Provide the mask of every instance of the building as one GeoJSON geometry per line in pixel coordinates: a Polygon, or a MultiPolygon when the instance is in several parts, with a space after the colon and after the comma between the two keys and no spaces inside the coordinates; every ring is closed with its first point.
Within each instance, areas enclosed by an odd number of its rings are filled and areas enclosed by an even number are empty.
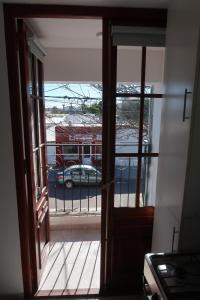
{"type": "MultiPolygon", "coordinates": [[[[72,164],[89,164],[101,168],[102,162],[102,125],[95,115],[81,114],[66,114],[63,120],[63,122],[53,128],[47,128],[47,137],[51,136],[48,140],[47,155],[51,157],[52,155],[52,146],[49,145],[52,134],[52,130],[55,130],[55,136],[54,145],[56,150],[54,158],[54,162],[56,161],[56,166],[68,166],[72,164]]],[[[123,126],[123,124],[119,124],[116,135],[116,145],[118,153],[129,152],[135,152],[138,146],[138,134],[137,130],[128,126],[123,126]]],[[[119,158],[116,161],[116,165],[122,164],[119,158]]],[[[145,147],[149,147],[150,141],[146,141],[145,147]]],[[[122,163],[128,165],[128,160],[122,163]]],[[[133,165],[134,161],[131,161],[131,165],[133,165]]]]}
{"type": "MultiPolygon", "coordinates": [[[[162,110],[161,124],[160,155],[158,169],[158,176],[152,250],[162,252],[171,251],[173,230],[176,229],[176,246],[183,251],[200,251],[200,240],[197,234],[200,222],[199,209],[199,155],[200,151],[199,134],[200,123],[199,112],[199,52],[198,41],[200,20],[199,22],[200,5],[198,1],[174,0],[170,1],[149,1],[131,2],[131,6],[168,7],[167,39],[166,43],[167,53],[165,68],[165,101],[162,110]],[[184,101],[188,99],[187,116],[183,115],[184,101]],[[192,100],[193,99],[192,119],[188,121],[192,100]]],[[[2,144],[1,151],[1,212],[0,225],[1,237],[0,260],[2,269],[1,276],[0,293],[5,296],[15,298],[23,294],[23,287],[19,230],[17,203],[16,184],[19,189],[19,179],[16,175],[14,165],[13,145],[10,108],[5,44],[3,6],[1,2],[0,9],[0,49],[1,65],[0,80],[2,105],[1,116],[1,140],[2,144]]],[[[102,1],[96,1],[96,5],[102,5],[102,1]]],[[[88,0],[84,2],[85,6],[89,4],[88,0]]],[[[111,5],[115,6],[116,2],[114,0],[111,5]]],[[[74,2],[67,1],[68,5],[74,2]]]]}

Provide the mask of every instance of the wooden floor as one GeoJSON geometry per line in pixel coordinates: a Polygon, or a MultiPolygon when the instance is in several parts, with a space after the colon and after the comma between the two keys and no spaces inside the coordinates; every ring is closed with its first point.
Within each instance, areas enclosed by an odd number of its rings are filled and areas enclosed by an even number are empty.
{"type": "Polygon", "coordinates": [[[56,242],[52,245],[48,259],[47,264],[44,270],[37,295],[38,296],[56,296],[67,295],[94,294],[98,294],[100,286],[100,241],[98,240],[89,241],[88,239],[83,241],[78,241],[56,242]]]}

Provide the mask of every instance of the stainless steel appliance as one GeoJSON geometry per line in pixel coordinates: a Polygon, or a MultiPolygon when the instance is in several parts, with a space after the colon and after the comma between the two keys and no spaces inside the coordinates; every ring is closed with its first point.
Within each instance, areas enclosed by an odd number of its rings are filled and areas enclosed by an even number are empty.
{"type": "Polygon", "coordinates": [[[179,299],[183,300],[188,299],[193,300],[200,299],[200,254],[149,254],[145,255],[144,270],[144,284],[146,295],[148,299],[157,300],[157,299],[161,300],[179,300],[179,299]]]}

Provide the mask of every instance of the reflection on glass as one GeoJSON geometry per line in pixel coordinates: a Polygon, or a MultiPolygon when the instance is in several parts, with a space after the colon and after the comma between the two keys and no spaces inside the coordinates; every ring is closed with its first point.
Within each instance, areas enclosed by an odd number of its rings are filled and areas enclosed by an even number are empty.
{"type": "Polygon", "coordinates": [[[144,206],[154,206],[155,204],[156,186],[157,178],[157,174],[158,158],[152,157],[143,157],[142,159],[142,163],[141,182],[141,197],[143,200],[144,206]]]}
{"type": "Polygon", "coordinates": [[[43,161],[43,160],[45,156],[45,148],[43,145],[41,148],[40,146],[39,152],[39,156],[40,162],[39,160],[40,166],[40,175],[39,173],[40,179],[40,186],[41,188],[44,187],[44,178],[43,173],[44,171],[45,161],[43,161]]]}
{"type": "Polygon", "coordinates": [[[35,100],[31,101],[31,119],[32,135],[32,146],[33,150],[35,148],[37,143],[36,140],[36,129],[37,129],[35,125],[36,123],[35,118],[34,105],[34,101],[35,100]]]}
{"type": "Polygon", "coordinates": [[[146,52],[146,70],[145,79],[147,84],[152,84],[153,86],[152,93],[156,93],[161,94],[164,92],[163,78],[164,72],[165,49],[164,47],[147,47],[146,52]]]}
{"type": "MultiPolygon", "coordinates": [[[[140,94],[141,90],[141,85],[135,84],[137,83],[128,83],[118,82],[116,88],[116,93],[127,94],[140,94]]],[[[146,85],[145,88],[144,93],[147,94],[151,94],[152,92],[152,85],[146,85]]]]}
{"type": "Polygon", "coordinates": [[[95,145],[95,159],[98,160],[102,160],[102,145],[98,144],[99,145],[95,145]]]}
{"type": "Polygon", "coordinates": [[[146,98],[144,104],[144,113],[143,134],[143,153],[148,153],[155,152],[157,153],[159,149],[160,127],[161,115],[162,103],[162,99],[154,98],[156,99],[150,98],[146,98]]]}
{"type": "Polygon", "coordinates": [[[116,157],[115,160],[115,186],[114,203],[114,207],[135,207],[136,188],[137,168],[137,158],[116,157]]]}
{"type": "Polygon", "coordinates": [[[35,189],[35,200],[37,201],[40,195],[40,180],[38,166],[38,152],[34,152],[36,153],[33,153],[33,165],[34,173],[35,189]]]}
{"type": "Polygon", "coordinates": [[[139,94],[141,90],[141,85],[130,83],[132,84],[128,83],[129,84],[125,83],[118,82],[116,88],[116,92],[118,93],[133,94],[139,94]]]}
{"type": "Polygon", "coordinates": [[[29,95],[32,95],[33,93],[33,81],[32,66],[32,56],[30,53],[29,58],[29,76],[28,91],[29,95]]]}
{"type": "Polygon", "coordinates": [[[117,98],[116,111],[116,138],[115,142],[116,146],[116,153],[134,153],[138,151],[139,128],[140,105],[140,100],[136,98],[125,98],[119,97],[121,98],[117,98]]]}
{"type": "MultiPolygon", "coordinates": [[[[117,48],[117,85],[118,87],[118,83],[130,83],[130,82],[134,83],[138,86],[137,88],[137,92],[140,93],[140,84],[138,84],[141,80],[141,71],[142,51],[142,47],[124,46],[123,47],[119,46],[117,48]]],[[[128,94],[129,93],[134,91],[131,90],[131,91],[127,89],[128,94]]]]}

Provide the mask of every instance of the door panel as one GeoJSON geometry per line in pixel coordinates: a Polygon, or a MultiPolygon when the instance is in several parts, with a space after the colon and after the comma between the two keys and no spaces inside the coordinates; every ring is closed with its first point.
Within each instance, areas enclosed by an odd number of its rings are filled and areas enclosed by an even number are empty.
{"type": "Polygon", "coordinates": [[[37,290],[38,285],[47,257],[49,249],[49,215],[48,192],[47,184],[46,155],[44,116],[43,81],[43,65],[39,58],[32,53],[28,42],[29,30],[23,20],[18,20],[19,54],[21,84],[22,106],[22,111],[24,138],[24,150],[26,169],[26,176],[28,195],[29,228],[30,236],[30,244],[32,272],[32,277],[34,289],[37,290]]]}
{"type": "Polygon", "coordinates": [[[48,220],[46,216],[48,212],[48,197],[47,199],[48,193],[47,188],[45,187],[42,192],[40,197],[40,201],[38,201],[36,208],[36,214],[37,228],[38,248],[39,268],[42,269],[42,266],[45,259],[48,254],[48,241],[47,237],[48,225],[48,220]]]}
{"type": "MultiPolygon", "coordinates": [[[[146,110],[150,107],[145,100],[148,96],[149,91],[146,90],[145,83],[146,47],[137,47],[137,52],[139,52],[136,68],[139,81],[136,88],[130,78],[127,82],[130,82],[129,87],[123,84],[120,85],[118,63],[117,59],[119,50],[118,46],[113,46],[112,41],[112,25],[105,22],[104,30],[106,54],[108,58],[108,72],[104,76],[105,99],[108,103],[107,108],[104,113],[107,131],[104,135],[107,139],[107,153],[103,155],[106,162],[104,173],[106,177],[103,194],[106,201],[106,220],[105,263],[105,288],[114,292],[125,291],[138,291],[142,289],[142,284],[143,266],[145,253],[151,251],[151,246],[154,212],[154,208],[148,205],[145,200],[144,193],[144,187],[146,167],[144,157],[157,157],[159,153],[154,153],[150,151],[150,147],[146,147],[144,136],[144,131],[150,127],[149,123],[146,125],[148,114],[146,110]]],[[[135,68],[134,59],[128,63],[133,63],[132,67],[135,68]]],[[[157,95],[152,94],[151,98],[157,97],[157,95]]]]}
{"type": "Polygon", "coordinates": [[[134,209],[126,208],[114,209],[112,219],[113,219],[113,223],[111,243],[112,263],[111,278],[111,289],[126,290],[132,290],[136,291],[142,289],[142,279],[144,254],[151,251],[151,244],[153,223],[154,209],[150,207],[145,207],[134,209]]]}

